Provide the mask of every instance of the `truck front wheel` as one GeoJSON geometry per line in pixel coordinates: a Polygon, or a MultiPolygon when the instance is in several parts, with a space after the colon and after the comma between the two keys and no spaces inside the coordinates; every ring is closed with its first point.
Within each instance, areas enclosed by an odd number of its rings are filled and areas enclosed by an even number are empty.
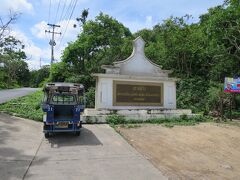
{"type": "Polygon", "coordinates": [[[80,126],[78,127],[82,128],[82,121],[80,121],[80,126]]]}

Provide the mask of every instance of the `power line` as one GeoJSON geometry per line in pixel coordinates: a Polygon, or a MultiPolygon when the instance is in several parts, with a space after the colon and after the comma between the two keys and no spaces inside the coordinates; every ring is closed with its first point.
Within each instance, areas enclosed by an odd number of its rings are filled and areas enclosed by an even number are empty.
{"type": "MultiPolygon", "coordinates": [[[[72,10],[70,10],[73,4],[73,0],[69,1],[71,2],[69,3],[67,9],[66,7],[66,11],[63,17],[63,13],[66,6],[66,1],[68,0],[65,0],[64,5],[61,16],[59,22],[63,21],[64,19],[65,18],[70,15],[70,11],[72,10]]],[[[60,40],[60,36],[57,40],[58,42],[60,40]]],[[[63,27],[61,27],[61,31],[63,31],[63,28],[62,30],[63,27]]]]}
{"type": "Polygon", "coordinates": [[[73,6],[71,14],[68,20],[67,25],[64,32],[62,37],[61,38],[58,48],[59,48],[62,42],[64,36],[67,30],[70,20],[71,19],[76,6],[78,0],[75,0],[74,6],[73,6]]]}
{"type": "MultiPolygon", "coordinates": [[[[70,3],[69,2],[67,9],[66,7],[66,11],[63,17],[62,14],[63,16],[63,10],[62,13],[61,17],[62,15],[61,20],[60,18],[59,22],[65,19],[66,18],[68,19],[65,21],[68,21],[69,16],[71,12],[71,8],[72,9],[74,4],[74,0],[71,0],[70,3]]],[[[64,31],[62,26],[61,29],[62,33],[64,31]]],[[[61,37],[60,37],[56,40],[59,41],[61,37]]],[[[57,48],[59,49],[60,45],[60,42],[59,45],[57,48]]],[[[65,4],[64,9],[66,5],[67,4],[65,4]]],[[[66,0],[65,1],[66,3],[66,0]]]]}
{"type": "Polygon", "coordinates": [[[70,12],[72,7],[74,3],[74,0],[71,0],[71,2],[69,4],[65,14],[63,18],[66,18],[70,12]]]}
{"type": "Polygon", "coordinates": [[[59,21],[59,23],[62,19],[64,11],[66,6],[66,1],[68,0],[65,0],[64,3],[61,14],[59,21]]]}
{"type": "Polygon", "coordinates": [[[42,67],[42,61],[41,56],[39,60],[40,70],[42,67]]]}
{"type": "Polygon", "coordinates": [[[48,23],[50,19],[51,9],[51,0],[49,2],[49,8],[48,19],[48,23]]]}
{"type": "Polygon", "coordinates": [[[61,0],[59,0],[58,3],[57,11],[56,14],[55,18],[54,23],[56,23],[58,13],[61,2],[61,0]]]}

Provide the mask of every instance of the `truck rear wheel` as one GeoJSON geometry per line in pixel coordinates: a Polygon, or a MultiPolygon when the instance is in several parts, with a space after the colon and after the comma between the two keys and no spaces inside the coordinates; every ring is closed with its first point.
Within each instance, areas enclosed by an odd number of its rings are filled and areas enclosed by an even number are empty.
{"type": "Polygon", "coordinates": [[[50,137],[50,133],[48,132],[46,133],[44,133],[45,138],[49,138],[50,137]]]}

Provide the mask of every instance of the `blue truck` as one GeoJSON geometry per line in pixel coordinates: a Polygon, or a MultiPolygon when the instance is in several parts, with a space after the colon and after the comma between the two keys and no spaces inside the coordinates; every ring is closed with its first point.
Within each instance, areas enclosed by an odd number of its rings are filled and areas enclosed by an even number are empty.
{"type": "Polygon", "coordinates": [[[46,113],[43,117],[43,131],[46,139],[52,135],[57,132],[72,132],[76,134],[74,135],[80,136],[80,131],[82,127],[82,122],[80,117],[82,112],[84,111],[85,102],[84,93],[84,87],[82,84],[68,83],[48,83],[43,87],[44,95],[42,106],[42,110],[46,113]]]}

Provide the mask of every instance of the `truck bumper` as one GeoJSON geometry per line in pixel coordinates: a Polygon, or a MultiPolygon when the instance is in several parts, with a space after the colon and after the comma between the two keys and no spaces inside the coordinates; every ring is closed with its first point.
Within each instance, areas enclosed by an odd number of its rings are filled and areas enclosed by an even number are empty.
{"type": "Polygon", "coordinates": [[[47,133],[62,132],[80,132],[81,130],[81,123],[82,123],[81,121],[79,126],[76,125],[78,124],[69,124],[69,127],[67,128],[59,128],[55,125],[46,125],[46,123],[44,123],[43,129],[43,133],[47,133]]]}
{"type": "Polygon", "coordinates": [[[81,130],[82,129],[78,129],[72,130],[73,129],[69,130],[62,130],[56,129],[54,130],[43,130],[44,133],[48,133],[51,132],[49,133],[58,132],[80,132],[81,130]]]}

